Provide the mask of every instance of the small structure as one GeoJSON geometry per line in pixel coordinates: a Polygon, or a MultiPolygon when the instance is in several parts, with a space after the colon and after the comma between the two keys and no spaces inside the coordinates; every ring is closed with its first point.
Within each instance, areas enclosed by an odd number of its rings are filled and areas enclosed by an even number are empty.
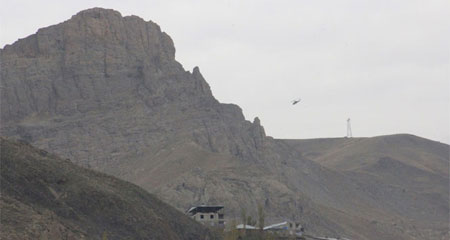
{"type": "Polygon", "coordinates": [[[192,218],[197,221],[205,225],[210,226],[224,227],[225,222],[224,221],[224,215],[223,210],[224,206],[217,205],[211,206],[203,205],[199,205],[201,206],[190,207],[192,208],[188,209],[186,213],[192,218]]]}
{"type": "Polygon", "coordinates": [[[300,223],[296,222],[289,221],[285,221],[285,222],[278,223],[267,226],[262,229],[265,231],[269,231],[282,233],[290,235],[302,236],[304,230],[300,223]]]}
{"type": "Polygon", "coordinates": [[[254,226],[250,225],[248,225],[240,224],[236,226],[236,229],[241,230],[245,230],[243,229],[248,230],[256,230],[260,229],[254,226]]]}

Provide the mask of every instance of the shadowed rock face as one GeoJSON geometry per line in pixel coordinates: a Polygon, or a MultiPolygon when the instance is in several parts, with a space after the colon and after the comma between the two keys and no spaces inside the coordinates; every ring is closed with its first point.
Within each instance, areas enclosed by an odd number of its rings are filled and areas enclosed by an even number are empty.
{"type": "Polygon", "coordinates": [[[159,94],[150,94],[155,98],[163,95],[172,100],[179,95],[181,89],[175,89],[169,94],[165,94],[166,87],[156,89],[155,87],[172,83],[163,79],[162,75],[177,75],[181,78],[190,79],[189,83],[194,84],[198,81],[190,74],[184,72],[179,64],[174,61],[175,51],[170,37],[163,33],[156,24],[144,21],[137,17],[122,17],[118,12],[93,9],[76,14],[72,19],[56,26],[41,29],[34,35],[22,40],[11,46],[6,46],[2,52],[2,77],[4,81],[3,86],[8,90],[4,92],[4,106],[2,110],[2,119],[5,123],[21,120],[33,114],[41,116],[52,115],[72,116],[78,114],[108,108],[113,109],[119,107],[124,101],[130,104],[139,101],[154,105],[153,101],[142,96],[138,98],[140,90],[153,93],[159,90],[159,94]]]}
{"type": "Polygon", "coordinates": [[[168,133],[188,135],[190,139],[212,151],[232,153],[255,159],[255,147],[262,142],[264,131],[259,131],[260,125],[255,126],[245,121],[241,111],[237,106],[219,104],[212,95],[209,87],[196,66],[192,73],[186,72],[174,58],[175,51],[172,40],[154,23],[145,21],[136,16],[122,17],[117,11],[101,9],[91,9],[79,13],[66,22],[40,30],[35,34],[4,48],[1,52],[2,101],[1,116],[3,132],[8,135],[17,135],[47,149],[53,149],[64,156],[83,161],[108,172],[109,162],[114,162],[118,159],[113,153],[130,153],[134,151],[134,155],[143,155],[142,151],[150,145],[163,144],[174,141],[168,133]],[[90,157],[93,151],[97,152],[94,163],[90,157]],[[254,133],[239,137],[242,131],[254,133]],[[101,148],[97,148],[93,142],[101,142],[101,148]],[[79,137],[66,136],[68,132],[79,137]],[[75,146],[69,151],[67,145],[75,146]],[[123,143],[124,135],[127,140],[123,143]]]}
{"type": "Polygon", "coordinates": [[[37,149],[27,144],[8,140],[1,138],[1,197],[0,201],[1,213],[1,224],[0,233],[3,239],[17,240],[38,239],[58,240],[63,239],[75,240],[84,239],[100,239],[105,236],[109,239],[171,239],[175,240],[188,239],[215,239],[214,235],[207,229],[137,186],[107,175],[90,170],[84,169],[43,150],[37,149]]]}
{"type": "MultiPolygon", "coordinates": [[[[184,209],[195,203],[225,204],[228,217],[240,217],[240,208],[247,208],[247,212],[256,215],[256,204],[263,204],[268,215],[267,223],[288,219],[300,220],[309,231],[332,236],[349,236],[359,239],[373,239],[374,234],[383,239],[412,239],[427,236],[438,240],[447,231],[448,196],[445,191],[447,175],[431,181],[440,185],[427,196],[411,192],[403,196],[401,187],[395,182],[382,181],[378,184],[367,174],[349,173],[327,166],[310,155],[302,146],[311,146],[308,142],[292,143],[267,137],[258,117],[252,122],[246,121],[239,106],[220,103],[214,98],[208,85],[197,67],[187,73],[175,59],[175,50],[171,39],[157,25],[134,16],[124,18],[116,11],[96,8],[80,12],[67,21],[44,29],[1,50],[1,131],[3,135],[24,139],[36,146],[54,152],[79,164],[103,171],[138,184],[180,209],[184,209]],[[440,213],[431,217],[425,213],[419,216],[408,214],[421,208],[440,213]],[[431,221],[423,230],[411,227],[431,221]],[[441,196],[437,205],[432,194],[441,196]],[[401,211],[393,213],[392,209],[401,207],[401,211]]],[[[406,165],[395,162],[382,160],[371,170],[389,166],[401,168],[406,165]]],[[[372,153],[362,150],[349,158],[363,159],[372,153]]],[[[433,161],[444,162],[449,161],[430,149],[433,161]]],[[[316,155],[330,151],[325,147],[318,145],[316,155]]],[[[405,156],[415,155],[414,148],[405,150],[405,156]]],[[[380,152],[384,158],[382,148],[371,150],[380,152]]]]}

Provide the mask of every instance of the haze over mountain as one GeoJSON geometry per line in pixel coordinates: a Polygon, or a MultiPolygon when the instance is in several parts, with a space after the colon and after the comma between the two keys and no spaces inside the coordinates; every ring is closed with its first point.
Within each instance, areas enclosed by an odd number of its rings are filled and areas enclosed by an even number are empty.
{"type": "Polygon", "coordinates": [[[197,67],[189,73],[175,59],[175,49],[171,38],[154,23],[135,16],[122,17],[117,11],[95,8],[80,12],[65,22],[41,29],[37,33],[1,49],[1,135],[23,139],[38,147],[54,152],[83,166],[87,166],[135,183],[181,210],[199,203],[224,204],[229,218],[238,217],[242,208],[255,215],[257,203],[264,205],[269,222],[285,219],[300,220],[310,232],[333,236],[344,236],[359,239],[447,239],[449,210],[448,183],[448,145],[408,135],[398,135],[364,139],[282,140],[267,137],[258,117],[252,122],[246,121],[239,106],[231,104],[221,104],[214,98],[208,85],[197,67]]]}

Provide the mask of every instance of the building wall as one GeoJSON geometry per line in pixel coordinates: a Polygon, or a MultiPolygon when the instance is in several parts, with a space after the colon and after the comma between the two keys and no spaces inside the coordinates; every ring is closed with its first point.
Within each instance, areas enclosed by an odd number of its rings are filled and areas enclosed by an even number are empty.
{"type": "Polygon", "coordinates": [[[215,212],[211,212],[209,213],[197,213],[191,217],[193,218],[193,219],[205,225],[210,226],[216,226],[220,225],[219,222],[221,222],[223,226],[223,220],[225,219],[219,219],[219,213],[215,212]]]}

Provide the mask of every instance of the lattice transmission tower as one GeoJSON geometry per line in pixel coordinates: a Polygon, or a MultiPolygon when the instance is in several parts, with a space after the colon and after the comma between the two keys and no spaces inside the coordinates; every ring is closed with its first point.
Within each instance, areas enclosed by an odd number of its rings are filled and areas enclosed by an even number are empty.
{"type": "Polygon", "coordinates": [[[352,138],[351,122],[350,118],[349,117],[347,120],[347,138],[352,138]]]}

